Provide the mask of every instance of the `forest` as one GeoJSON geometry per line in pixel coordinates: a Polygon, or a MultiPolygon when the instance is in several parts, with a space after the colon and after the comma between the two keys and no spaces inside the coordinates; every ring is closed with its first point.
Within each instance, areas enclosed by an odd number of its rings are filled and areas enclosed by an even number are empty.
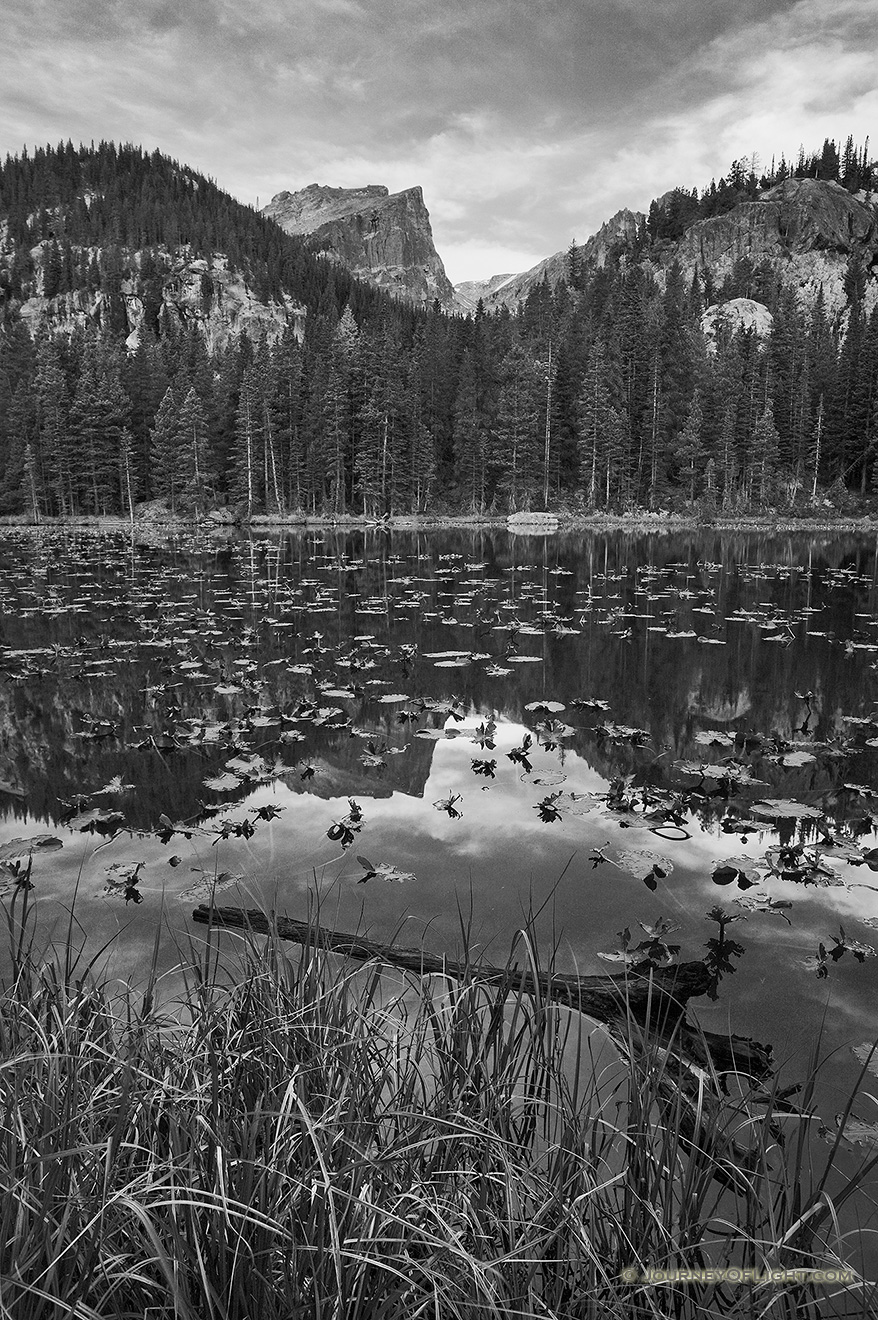
{"type": "Polygon", "coordinates": [[[806,310],[773,264],[741,258],[720,285],[652,259],[697,218],[723,212],[788,176],[827,178],[852,191],[872,188],[868,149],[849,140],[760,174],[741,161],[701,195],[677,188],[655,203],[634,242],[619,245],[600,269],[585,262],[572,243],[563,282],[535,286],[518,310],[456,315],[393,301],[223,192],[210,180],[163,156],[131,146],[67,144],[7,158],[0,169],[0,512],[34,518],[132,512],[140,501],[159,499],[185,517],[227,505],[243,518],[255,514],[391,515],[556,509],[574,512],[654,509],[737,512],[798,507],[826,498],[840,508],[878,492],[878,310],[866,294],[870,273],[856,252],[846,263],[844,314],[831,316],[820,293],[806,310]],[[289,297],[307,309],[301,341],[291,321],[281,334],[211,341],[212,267],[220,255],[261,303],[281,305],[289,297]],[[735,298],[757,299],[774,317],[770,336],[729,328],[708,339],[700,323],[705,307],[735,298]],[[180,258],[206,258],[199,316],[180,322],[163,291],[180,258]],[[33,334],[20,309],[34,295],[80,311],[60,329],[48,319],[33,334]],[[126,303],[134,296],[143,312],[133,338],[126,303]]]}

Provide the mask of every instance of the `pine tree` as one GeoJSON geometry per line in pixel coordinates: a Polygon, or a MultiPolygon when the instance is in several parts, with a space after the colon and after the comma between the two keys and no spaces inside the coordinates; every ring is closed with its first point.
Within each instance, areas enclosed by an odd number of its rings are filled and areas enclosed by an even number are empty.
{"type": "Polygon", "coordinates": [[[233,499],[244,506],[247,518],[263,507],[264,492],[260,459],[262,455],[263,433],[263,422],[265,405],[258,368],[252,362],[245,371],[241,386],[237,412],[234,463],[231,484],[231,494],[233,499]]]}
{"type": "Polygon", "coordinates": [[[618,412],[613,419],[613,397],[608,378],[604,340],[598,338],[592,347],[579,399],[578,419],[580,479],[583,492],[590,507],[596,507],[601,490],[608,481],[613,457],[608,448],[614,429],[618,424],[618,412]]]}
{"type": "Polygon", "coordinates": [[[474,512],[485,512],[488,493],[488,468],[490,441],[490,418],[485,405],[484,383],[477,355],[470,349],[465,354],[458,379],[458,393],[455,408],[454,433],[453,444],[456,476],[464,507],[474,512]]]}
{"type": "Polygon", "coordinates": [[[138,488],[147,499],[153,496],[150,451],[150,438],[160,403],[170,382],[164,365],[163,356],[154,336],[144,320],[140,327],[137,343],[133,353],[129,353],[123,366],[123,380],[131,405],[130,427],[132,435],[131,461],[138,488]]]}
{"type": "Polygon", "coordinates": [[[694,355],[692,335],[687,315],[688,299],[681,267],[676,260],[667,272],[665,291],[662,299],[655,352],[650,446],[651,454],[649,500],[652,507],[667,476],[676,437],[684,427],[694,386],[694,355]]]}
{"type": "Polygon", "coordinates": [[[194,387],[191,387],[180,407],[176,419],[176,485],[186,505],[201,513],[205,511],[212,497],[212,485],[207,463],[207,416],[203,405],[194,387]]]}
{"type": "Polygon", "coordinates": [[[778,469],[779,443],[779,435],[775,425],[770,402],[761,412],[757,421],[754,436],[754,461],[759,503],[763,507],[770,501],[778,469]]]}
{"type": "Polygon", "coordinates": [[[501,362],[499,374],[500,387],[498,407],[491,444],[493,465],[499,473],[498,488],[505,498],[509,512],[530,508],[540,491],[542,448],[541,407],[544,386],[540,368],[522,344],[515,344],[501,362]]]}
{"type": "Polygon", "coordinates": [[[409,478],[410,506],[413,513],[424,513],[429,506],[436,475],[436,459],[432,433],[425,419],[422,398],[414,370],[407,383],[405,395],[405,407],[409,440],[409,478]]]}
{"type": "Polygon", "coordinates": [[[34,381],[37,417],[38,451],[43,461],[43,476],[51,512],[70,516],[75,510],[72,476],[75,459],[70,440],[69,413],[69,399],[65,374],[58,344],[55,339],[47,336],[39,346],[37,369],[34,381]]]}
{"type": "Polygon", "coordinates": [[[304,438],[302,401],[303,365],[301,349],[289,326],[283,336],[274,346],[272,371],[275,388],[272,402],[273,422],[279,445],[283,488],[287,505],[299,511],[305,507],[307,466],[304,438]]]}
{"type": "Polygon", "coordinates": [[[698,478],[703,468],[704,449],[702,436],[703,418],[700,392],[696,391],[691,404],[684,428],[680,434],[675,450],[674,459],[681,480],[686,488],[688,499],[694,502],[698,478]]]}
{"type": "Polygon", "coordinates": [[[70,414],[70,425],[78,450],[73,479],[78,504],[83,511],[94,514],[116,513],[120,504],[119,467],[122,435],[130,420],[130,401],[122,385],[118,350],[111,338],[91,332],[85,338],[79,378],[70,414]]]}
{"type": "Polygon", "coordinates": [[[32,501],[38,498],[34,488],[35,472],[34,447],[36,435],[36,413],[31,385],[27,378],[22,377],[18,383],[5,420],[11,436],[6,464],[0,475],[0,512],[16,513],[26,509],[32,512],[32,501]]]}
{"type": "Polygon", "coordinates": [[[405,396],[403,368],[397,340],[389,327],[385,328],[366,358],[367,395],[357,413],[361,424],[354,468],[364,512],[368,515],[377,513],[390,514],[396,510],[404,493],[405,477],[403,458],[406,437],[405,396]]]}
{"type": "Polygon", "coordinates": [[[161,400],[150,435],[150,464],[151,488],[155,497],[166,501],[172,513],[177,511],[181,493],[181,482],[178,467],[178,457],[179,407],[172,387],[168,386],[161,400]]]}
{"type": "Polygon", "coordinates": [[[283,512],[285,507],[283,491],[280,447],[275,414],[275,399],[277,392],[277,381],[275,371],[275,360],[264,338],[259,345],[254,360],[254,370],[258,384],[258,392],[261,410],[261,484],[265,508],[273,512],[283,512]]]}
{"type": "Polygon", "coordinates": [[[61,291],[63,270],[62,257],[57,241],[53,238],[48,244],[44,245],[42,252],[43,295],[46,299],[51,299],[57,296],[61,291]]]}
{"type": "Polygon", "coordinates": [[[119,443],[119,462],[120,496],[123,510],[127,510],[130,518],[133,534],[134,516],[134,509],[138,494],[137,479],[133,459],[133,438],[130,429],[126,427],[121,432],[119,443]]]}

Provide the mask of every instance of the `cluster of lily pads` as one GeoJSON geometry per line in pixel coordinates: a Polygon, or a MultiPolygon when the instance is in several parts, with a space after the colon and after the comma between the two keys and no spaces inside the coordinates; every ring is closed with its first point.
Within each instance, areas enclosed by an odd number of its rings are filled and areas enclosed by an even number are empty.
{"type": "MultiPolygon", "coordinates": [[[[797,690],[798,722],[788,737],[739,728],[698,728],[686,755],[679,756],[649,728],[628,723],[593,691],[521,700],[541,686],[552,660],[598,630],[621,649],[639,637],[653,644],[727,645],[743,626],[762,642],[790,648],[798,638],[818,638],[850,662],[877,648],[872,611],[852,608],[872,592],[872,580],[854,568],[775,563],[688,561],[618,564],[592,556],[586,575],[556,562],[507,562],[415,542],[405,553],[354,551],[346,540],[322,536],[219,547],[183,537],[168,551],[46,530],[37,541],[11,530],[2,537],[6,560],[0,567],[0,677],[13,695],[34,692],[58,720],[46,757],[66,758],[78,783],[47,805],[58,824],[108,840],[124,832],[173,839],[246,840],[283,806],[236,807],[254,791],[276,782],[305,793],[330,782],[339,757],[357,772],[360,796],[383,794],[395,760],[423,741],[470,740],[473,787],[490,792],[504,758],[517,770],[539,821],[553,828],[585,816],[660,840],[683,842],[702,827],[742,840],[773,838],[759,858],[733,854],[714,866],[713,881],[736,892],[741,914],[761,912],[789,919],[790,902],[769,892],[777,879],[812,886],[864,885],[874,865],[875,792],[855,772],[878,744],[878,714],[856,712],[830,732],[819,692],[797,690]],[[617,768],[599,793],[565,790],[564,759],[569,751],[617,768]],[[187,811],[142,814],[157,769],[185,780],[187,811]],[[844,636],[819,625],[831,593],[850,593],[852,626],[844,636]],[[516,716],[527,730],[511,750],[497,752],[497,730],[516,716]],[[437,644],[447,629],[455,646],[437,644]],[[497,697],[485,700],[485,679],[497,697]]],[[[657,847],[613,846],[608,842],[591,850],[592,863],[628,872],[654,891],[673,874],[674,861],[657,847]]],[[[107,867],[105,893],[137,903],[144,862],[136,860],[107,867]]],[[[345,852],[357,841],[366,819],[354,796],[327,836],[345,852]]],[[[239,871],[197,868],[199,880],[179,896],[190,901],[239,882],[239,871]]],[[[845,951],[867,958],[873,950],[843,935],[820,944],[814,966],[821,976],[845,951]]],[[[11,761],[0,779],[0,794],[27,807],[33,787],[11,761]]],[[[0,888],[16,885],[43,843],[0,861],[0,888]]],[[[361,880],[413,878],[391,860],[363,856],[361,880]]],[[[432,806],[455,822],[471,808],[463,780],[432,806]]]]}

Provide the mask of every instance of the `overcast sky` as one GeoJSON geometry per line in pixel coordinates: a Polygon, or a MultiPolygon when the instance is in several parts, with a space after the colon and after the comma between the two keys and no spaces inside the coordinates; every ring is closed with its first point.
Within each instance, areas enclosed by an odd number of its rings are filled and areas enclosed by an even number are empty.
{"type": "Polygon", "coordinates": [[[383,182],[393,191],[420,183],[431,215],[436,245],[454,282],[523,268],[589,234],[621,206],[645,210],[651,198],[674,186],[704,186],[738,157],[820,148],[824,137],[872,137],[878,155],[878,44],[875,0],[463,0],[4,0],[0,62],[0,153],[51,142],[109,139],[137,142],[183,160],[244,201],[264,205],[274,193],[314,182],[341,187],[383,182]]]}

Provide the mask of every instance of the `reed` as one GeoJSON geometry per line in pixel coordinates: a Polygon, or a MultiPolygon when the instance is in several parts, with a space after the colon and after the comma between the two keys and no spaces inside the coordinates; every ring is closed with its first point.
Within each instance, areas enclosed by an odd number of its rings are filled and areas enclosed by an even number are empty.
{"type": "Polygon", "coordinates": [[[875,1159],[847,1168],[841,1147],[814,1142],[809,1120],[793,1113],[777,1088],[761,1094],[737,1078],[712,1122],[710,1150],[686,1137],[688,1105],[667,1103],[672,1055],[632,1021],[628,1055],[598,1046],[593,1023],[539,993],[543,967],[531,931],[523,931],[509,961],[532,970],[531,992],[478,983],[478,960],[460,983],[352,964],[312,944],[292,953],[276,938],[214,932],[180,950],[183,989],[169,997],[155,968],[144,986],[128,988],[81,963],[70,930],[67,948],[38,952],[15,926],[11,968],[0,997],[0,1306],[8,1320],[292,1320],[414,1320],[675,1318],[864,1316],[878,1312],[878,1294],[860,1273],[871,1254],[868,1185],[875,1159]],[[833,1285],[624,1281],[621,1270],[707,1268],[847,1267],[852,1281],[833,1285]],[[722,1138],[747,1153],[736,1178],[721,1175],[722,1138]]]}

